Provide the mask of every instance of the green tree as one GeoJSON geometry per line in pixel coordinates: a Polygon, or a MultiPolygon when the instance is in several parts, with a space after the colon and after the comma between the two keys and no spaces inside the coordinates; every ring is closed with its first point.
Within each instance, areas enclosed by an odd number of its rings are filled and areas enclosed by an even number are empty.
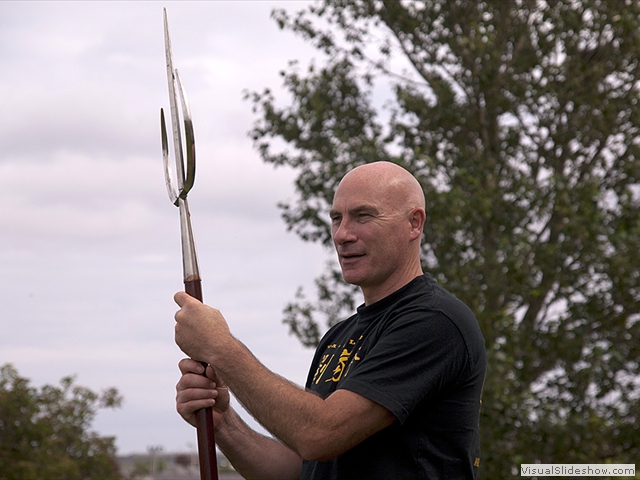
{"type": "Polygon", "coordinates": [[[49,479],[72,480],[113,480],[121,478],[115,459],[114,437],[101,437],[87,430],[98,408],[116,408],[123,400],[115,389],[108,389],[98,394],[85,387],[74,385],[74,377],[64,377],[58,386],[46,385],[38,389],[31,387],[27,379],[20,377],[13,366],[6,364],[0,368],[0,480],[36,480],[49,479]]]}
{"type": "MultiPolygon", "coordinates": [[[[296,61],[281,73],[291,101],[285,105],[268,90],[248,94],[259,117],[250,133],[265,163],[290,166],[297,172],[295,200],[281,205],[286,225],[305,240],[331,246],[328,211],[337,182],[353,166],[382,159],[403,165],[419,179],[425,190],[428,217],[423,250],[423,267],[474,310],[485,336],[489,360],[481,421],[483,478],[505,478],[518,474],[520,463],[634,463],[639,456],[640,368],[640,108],[640,4],[634,0],[423,0],[325,0],[293,15],[280,9],[272,13],[281,28],[292,30],[317,47],[321,60],[312,60],[304,72],[296,61]]],[[[308,301],[302,289],[285,311],[285,321],[306,346],[314,345],[324,328],[353,310],[355,288],[342,283],[334,263],[317,281],[317,301],[308,301]]]]}

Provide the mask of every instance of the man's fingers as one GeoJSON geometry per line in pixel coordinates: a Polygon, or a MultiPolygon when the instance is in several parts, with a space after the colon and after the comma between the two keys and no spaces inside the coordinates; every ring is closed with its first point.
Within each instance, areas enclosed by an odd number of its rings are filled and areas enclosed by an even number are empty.
{"type": "Polygon", "coordinates": [[[195,374],[202,375],[204,372],[204,368],[201,363],[196,361],[189,358],[181,359],[178,366],[182,374],[194,373],[195,374]]]}
{"type": "Polygon", "coordinates": [[[178,389],[176,396],[177,403],[184,404],[189,404],[203,400],[214,400],[218,397],[218,393],[216,389],[193,388],[187,389],[178,389]]]}
{"type": "Polygon", "coordinates": [[[176,386],[176,391],[183,391],[193,389],[214,390],[217,384],[210,379],[201,375],[193,374],[186,374],[181,377],[176,386]]]}
{"type": "Polygon", "coordinates": [[[184,304],[189,301],[190,298],[193,298],[183,291],[178,291],[174,296],[174,300],[177,305],[178,303],[178,306],[183,307],[184,304]]]}
{"type": "Polygon", "coordinates": [[[195,422],[193,417],[194,413],[198,410],[215,406],[218,393],[214,390],[194,389],[190,389],[186,390],[178,391],[176,398],[176,410],[186,421],[195,426],[195,422]]]}
{"type": "Polygon", "coordinates": [[[203,398],[205,399],[193,400],[187,403],[183,402],[176,402],[176,408],[177,412],[184,418],[188,420],[195,412],[201,409],[207,408],[215,406],[215,399],[211,398],[203,398]]]}

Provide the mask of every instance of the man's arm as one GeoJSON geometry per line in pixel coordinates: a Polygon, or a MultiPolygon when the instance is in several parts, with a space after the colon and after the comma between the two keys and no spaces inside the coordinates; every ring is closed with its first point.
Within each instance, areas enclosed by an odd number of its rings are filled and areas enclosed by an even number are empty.
{"type": "Polygon", "coordinates": [[[228,414],[224,416],[220,426],[216,432],[216,441],[220,449],[229,460],[237,471],[247,480],[255,479],[260,480],[296,480],[300,478],[302,463],[301,457],[285,445],[272,438],[261,435],[249,427],[239,416],[235,411],[231,410],[228,414]]]}
{"type": "Polygon", "coordinates": [[[233,379],[229,384],[231,389],[243,404],[265,428],[306,459],[319,461],[331,459],[349,450],[378,431],[392,424],[396,417],[384,407],[354,392],[339,389],[324,400],[314,393],[306,391],[274,374],[261,364],[239,341],[229,342],[230,358],[239,361],[225,363],[222,370],[233,379]]]}
{"type": "Polygon", "coordinates": [[[246,479],[273,480],[294,480],[300,477],[302,462],[301,458],[289,448],[274,439],[261,435],[250,428],[229,405],[229,395],[226,386],[209,366],[207,370],[208,377],[202,377],[203,368],[199,363],[189,359],[183,359],[179,364],[182,376],[176,387],[176,407],[181,416],[189,423],[195,426],[194,412],[200,408],[213,407],[217,445],[238,472],[246,479]]]}
{"type": "Polygon", "coordinates": [[[246,409],[266,428],[295,452],[307,460],[326,460],[342,454],[378,431],[392,424],[396,417],[386,408],[356,393],[340,389],[325,399],[304,390],[271,372],[258,361],[247,348],[232,336],[222,315],[217,311],[180,292],[174,298],[182,308],[176,315],[176,342],[184,352],[193,358],[200,358],[214,366],[246,409]]]}

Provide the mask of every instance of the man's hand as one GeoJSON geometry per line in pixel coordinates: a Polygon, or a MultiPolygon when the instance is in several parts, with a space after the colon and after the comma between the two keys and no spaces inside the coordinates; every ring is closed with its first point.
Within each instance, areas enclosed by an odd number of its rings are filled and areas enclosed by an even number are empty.
{"type": "Polygon", "coordinates": [[[202,375],[205,369],[200,363],[190,359],[182,359],[178,365],[182,375],[176,386],[176,407],[179,414],[191,425],[196,426],[195,412],[203,408],[214,407],[214,424],[217,429],[223,415],[229,408],[230,397],[227,387],[211,366],[206,368],[206,377],[202,375]]]}
{"type": "Polygon", "coordinates": [[[191,358],[205,363],[214,364],[211,357],[221,353],[222,342],[231,336],[226,321],[220,312],[202,303],[184,292],[177,292],[174,297],[175,301],[181,308],[175,315],[176,324],[175,329],[175,340],[180,349],[191,358]]]}

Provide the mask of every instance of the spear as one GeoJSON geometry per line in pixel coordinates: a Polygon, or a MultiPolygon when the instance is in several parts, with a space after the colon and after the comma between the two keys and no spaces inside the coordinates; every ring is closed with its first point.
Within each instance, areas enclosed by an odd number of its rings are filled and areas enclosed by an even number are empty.
{"type": "MultiPolygon", "coordinates": [[[[161,109],[161,130],[163,159],[166,185],[171,202],[179,208],[184,282],[186,293],[202,302],[202,289],[188,204],[187,195],[193,186],[195,175],[195,140],[192,119],[185,92],[177,70],[173,66],[173,61],[166,9],[164,9],[164,33],[167,74],[176,169],[175,168],[177,189],[174,185],[170,166],[167,133],[163,109],[161,109]],[[180,94],[182,118],[184,123],[185,147],[187,160],[185,172],[182,135],[176,89],[180,94]]],[[[197,430],[198,448],[201,480],[218,480],[213,417],[213,409],[209,407],[195,412],[197,430]]],[[[207,363],[201,362],[206,369],[207,363]]]]}

